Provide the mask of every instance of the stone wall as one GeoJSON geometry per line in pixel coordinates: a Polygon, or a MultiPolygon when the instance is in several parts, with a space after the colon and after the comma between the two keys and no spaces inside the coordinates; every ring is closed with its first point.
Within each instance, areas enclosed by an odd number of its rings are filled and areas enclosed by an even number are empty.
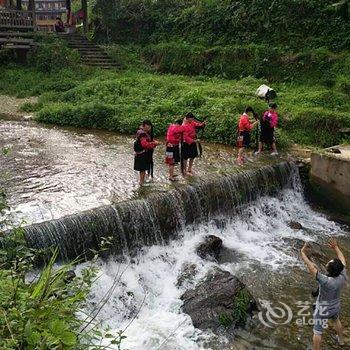
{"type": "Polygon", "coordinates": [[[350,146],[346,147],[338,147],[340,153],[337,154],[326,152],[313,153],[311,157],[311,183],[314,189],[317,193],[331,209],[343,212],[345,214],[350,214],[350,158],[348,153],[350,150],[350,146]]]}

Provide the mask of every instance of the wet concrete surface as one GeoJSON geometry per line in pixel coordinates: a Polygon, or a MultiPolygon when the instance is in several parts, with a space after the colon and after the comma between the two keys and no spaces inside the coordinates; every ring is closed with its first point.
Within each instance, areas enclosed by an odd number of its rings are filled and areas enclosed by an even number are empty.
{"type": "MultiPolygon", "coordinates": [[[[0,120],[0,148],[6,151],[0,158],[2,184],[7,194],[7,202],[17,220],[23,220],[29,224],[59,218],[66,215],[112,203],[142,196],[153,191],[166,191],[176,186],[184,186],[199,178],[241,171],[274,162],[281,161],[281,157],[260,156],[256,158],[250,155],[251,160],[245,167],[238,167],[235,163],[236,151],[231,147],[203,142],[203,157],[196,159],[195,166],[196,177],[184,179],[180,176],[178,183],[170,183],[164,161],[165,145],[157,147],[154,156],[154,181],[147,187],[139,189],[137,175],[133,168],[133,138],[102,130],[89,130],[40,125],[32,121],[0,120]]],[[[181,171],[178,166],[177,173],[181,171]]]]}

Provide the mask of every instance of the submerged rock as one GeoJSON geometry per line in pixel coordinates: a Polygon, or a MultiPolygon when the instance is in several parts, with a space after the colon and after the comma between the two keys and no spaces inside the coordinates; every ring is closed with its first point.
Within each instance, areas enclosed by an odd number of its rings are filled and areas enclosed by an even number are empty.
{"type": "Polygon", "coordinates": [[[258,304],[242,282],[237,278],[228,272],[215,267],[195,288],[184,293],[181,297],[184,303],[182,309],[186,313],[191,317],[194,326],[199,329],[206,330],[211,329],[215,334],[220,334],[223,330],[235,328],[236,326],[245,324],[249,316],[252,312],[258,308],[258,304]]]}
{"type": "Polygon", "coordinates": [[[193,279],[197,272],[197,266],[194,264],[189,263],[185,263],[182,267],[182,269],[178,278],[177,281],[176,285],[179,287],[183,286],[186,283],[190,283],[194,280],[193,279]]]}
{"type": "Polygon", "coordinates": [[[222,241],[219,237],[212,235],[210,235],[205,237],[205,241],[197,247],[196,251],[197,255],[201,257],[202,259],[213,260],[217,260],[219,259],[220,253],[222,246],[222,241]]]}
{"type": "Polygon", "coordinates": [[[74,279],[76,276],[76,275],[75,271],[71,270],[69,270],[65,272],[64,278],[64,282],[67,284],[71,283],[74,279]]]}
{"type": "Polygon", "coordinates": [[[217,260],[219,264],[232,263],[237,263],[246,257],[242,254],[230,248],[228,248],[224,246],[222,246],[220,253],[220,254],[217,260]]]}
{"type": "Polygon", "coordinates": [[[301,225],[299,222],[294,221],[290,221],[288,225],[290,228],[295,230],[299,230],[303,229],[302,223],[301,225]]]}
{"type": "MultiPolygon", "coordinates": [[[[328,256],[328,251],[329,251],[326,246],[320,244],[315,242],[308,242],[310,249],[308,250],[308,254],[307,254],[312,261],[320,268],[324,271],[325,270],[325,266],[330,259],[328,256]]],[[[290,246],[296,256],[300,257],[300,251],[304,244],[304,242],[302,239],[294,238],[284,238],[283,240],[290,246]]]]}

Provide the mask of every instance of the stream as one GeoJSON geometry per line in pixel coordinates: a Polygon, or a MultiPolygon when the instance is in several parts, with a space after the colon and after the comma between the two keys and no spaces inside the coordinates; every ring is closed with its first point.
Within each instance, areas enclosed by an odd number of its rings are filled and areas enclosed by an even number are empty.
{"type": "MultiPolygon", "coordinates": [[[[121,345],[124,350],[189,350],[210,349],[214,350],[273,349],[310,349],[312,326],[297,326],[298,302],[312,302],[311,291],[316,285],[300,262],[298,249],[294,248],[298,239],[325,244],[330,237],[337,236],[348,258],[350,253],[349,228],[331,221],[323,214],[316,211],[305,200],[299,177],[295,171],[292,186],[283,189],[273,196],[262,195],[251,203],[242,205],[237,213],[210,216],[208,222],[196,222],[180,229],[176,236],[166,244],[157,244],[142,248],[132,257],[126,256],[121,260],[113,257],[95,262],[99,276],[92,288],[85,311],[89,313],[104,296],[117,277],[119,282],[97,319],[103,327],[108,327],[114,332],[125,329],[126,338],[121,345]],[[258,327],[249,332],[238,330],[234,341],[195,329],[189,316],[181,311],[181,296],[185,291],[194,287],[215,265],[241,278],[256,299],[268,300],[278,307],[281,301],[290,307],[294,315],[293,321],[285,325],[276,325],[272,328],[258,327]],[[222,264],[201,259],[196,253],[196,248],[208,234],[215,235],[221,238],[225,247],[232,252],[232,257],[222,264]],[[196,273],[192,280],[179,287],[177,281],[185,264],[196,264],[196,273]],[[292,220],[302,224],[303,230],[293,230],[288,225],[292,220]]],[[[133,170],[132,138],[104,131],[45,126],[26,121],[0,120],[0,148],[7,150],[0,160],[4,187],[7,191],[7,201],[10,207],[8,214],[12,221],[26,224],[36,224],[119,202],[141,198],[150,191],[163,193],[178,186],[184,188],[188,183],[182,180],[176,185],[169,184],[163,160],[163,149],[156,151],[156,182],[148,189],[141,191],[137,189],[137,177],[133,170]]],[[[205,157],[197,162],[197,172],[200,177],[243,171],[234,165],[234,153],[231,148],[205,143],[205,157]]],[[[350,345],[350,293],[348,285],[343,293],[343,320],[346,341],[350,345]]],[[[282,160],[261,157],[248,166],[254,170],[269,162],[277,162],[282,160]]],[[[325,349],[337,349],[335,341],[326,332],[325,349]]],[[[92,263],[87,262],[76,267],[77,273],[92,263]]]]}

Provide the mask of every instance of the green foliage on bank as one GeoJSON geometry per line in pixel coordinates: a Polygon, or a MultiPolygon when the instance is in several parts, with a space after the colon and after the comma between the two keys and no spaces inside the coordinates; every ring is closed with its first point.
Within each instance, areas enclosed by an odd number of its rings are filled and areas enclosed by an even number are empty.
{"type": "Polygon", "coordinates": [[[272,47],[277,46],[287,49],[316,48],[324,46],[331,50],[340,51],[349,47],[350,30],[349,21],[349,1],[327,0],[322,1],[314,0],[280,0],[267,2],[266,0],[244,0],[238,1],[230,0],[94,0],[91,11],[91,21],[92,35],[99,40],[121,43],[154,43],[176,41],[178,40],[192,44],[208,46],[225,45],[246,45],[251,43],[268,44],[272,47]]]}
{"type": "Polygon", "coordinates": [[[37,34],[36,37],[36,41],[37,45],[35,49],[29,53],[28,58],[28,64],[31,66],[44,73],[58,72],[64,67],[76,67],[80,61],[80,56],[77,51],[72,49],[68,48],[67,43],[63,40],[58,39],[56,36],[48,36],[37,34]]]}
{"type": "Polygon", "coordinates": [[[204,75],[220,77],[230,79],[238,79],[243,77],[252,76],[277,82],[290,81],[306,82],[312,80],[317,80],[331,87],[335,82],[335,77],[332,67],[343,61],[349,55],[345,53],[334,53],[323,47],[316,49],[295,52],[286,50],[279,47],[271,47],[267,44],[229,45],[214,46],[210,47],[182,42],[168,42],[145,46],[141,52],[141,58],[157,71],[164,73],[169,73],[191,75],[204,75]]]}
{"type": "MultiPolygon", "coordinates": [[[[57,250],[52,249],[45,251],[35,250],[27,247],[23,230],[18,227],[9,230],[10,223],[3,218],[3,210],[7,208],[5,195],[0,185],[0,346],[0,350],[12,350],[17,349],[30,350],[45,349],[76,350],[100,350],[115,347],[119,349],[124,338],[122,332],[112,333],[101,329],[94,319],[98,313],[95,309],[89,316],[85,311],[87,297],[91,286],[96,277],[96,270],[92,265],[82,269],[79,275],[72,274],[73,263],[56,266],[57,250]],[[1,231],[6,227],[6,232],[1,231]]],[[[98,308],[102,308],[107,299],[98,302],[98,308]]],[[[108,245],[107,241],[101,243],[101,251],[105,249],[103,244],[108,245]]],[[[6,175],[0,173],[0,180],[6,175]]]]}
{"type": "MultiPolygon", "coordinates": [[[[261,114],[266,108],[266,103],[255,96],[256,88],[267,80],[250,77],[237,80],[226,80],[204,76],[190,77],[175,75],[158,75],[149,73],[129,71],[117,72],[107,72],[100,70],[90,70],[74,75],[74,71],[64,70],[60,73],[67,78],[57,80],[55,75],[43,75],[36,70],[8,68],[1,79],[5,92],[18,90],[19,95],[40,91],[41,95],[37,104],[24,106],[28,110],[36,110],[38,121],[63,125],[71,125],[80,127],[101,128],[128,134],[133,134],[143,119],[148,118],[154,122],[157,136],[163,136],[169,123],[178,115],[191,111],[200,116],[209,115],[205,136],[207,140],[230,144],[234,144],[238,117],[247,105],[251,105],[261,114]],[[27,84],[20,85],[16,76],[27,77],[32,83],[32,90],[27,90],[27,84]]],[[[272,85],[279,94],[277,101],[281,118],[278,134],[279,144],[285,145],[296,142],[308,145],[328,146],[342,141],[339,131],[342,127],[350,127],[350,99],[341,86],[327,87],[321,84],[276,83],[272,85]]]]}

